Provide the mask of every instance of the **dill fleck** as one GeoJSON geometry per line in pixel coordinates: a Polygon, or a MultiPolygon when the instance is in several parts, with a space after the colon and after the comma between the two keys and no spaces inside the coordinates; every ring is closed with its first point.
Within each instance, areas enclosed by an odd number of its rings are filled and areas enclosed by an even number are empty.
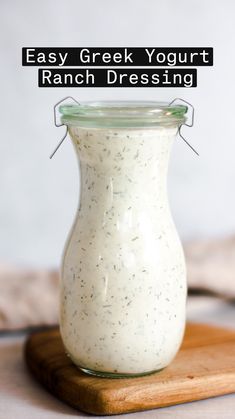
{"type": "Polygon", "coordinates": [[[137,236],[132,239],[132,241],[134,241],[140,238],[137,236]]]}

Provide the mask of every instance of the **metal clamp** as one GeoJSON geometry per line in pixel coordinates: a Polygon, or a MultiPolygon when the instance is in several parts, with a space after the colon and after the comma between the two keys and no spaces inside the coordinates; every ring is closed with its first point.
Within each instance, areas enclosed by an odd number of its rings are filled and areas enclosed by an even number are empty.
{"type": "MultiPolygon", "coordinates": [[[[67,137],[68,129],[67,125],[66,125],[62,123],[58,124],[57,122],[56,113],[56,109],[58,105],[68,99],[71,99],[79,105],[81,104],[71,96],[67,96],[58,102],[54,105],[54,123],[56,127],[66,126],[66,130],[64,135],[50,156],[50,160],[55,154],[66,138],[67,137]]],[[[180,101],[185,103],[189,106],[191,107],[192,111],[191,123],[184,123],[180,125],[178,131],[179,135],[183,140],[193,151],[193,152],[199,156],[199,154],[193,147],[183,136],[181,133],[181,129],[183,125],[190,127],[194,126],[194,107],[188,102],[180,98],[176,98],[168,104],[170,106],[177,101],[180,101]]]]}
{"type": "Polygon", "coordinates": [[[195,111],[193,105],[186,101],[180,98],[175,98],[174,100],[169,103],[169,107],[170,106],[177,101],[180,101],[186,103],[192,110],[191,123],[186,123],[186,122],[180,125],[178,131],[179,135],[183,140],[193,151],[193,152],[199,156],[199,154],[189,142],[185,139],[181,133],[181,129],[183,125],[190,127],[192,127],[194,124],[194,115],[195,111]]]}
{"type": "Polygon", "coordinates": [[[71,99],[79,105],[81,104],[72,97],[71,96],[67,96],[55,104],[53,108],[54,110],[54,125],[57,127],[66,126],[66,130],[64,135],[57,146],[56,147],[50,156],[50,159],[52,159],[52,158],[62,144],[63,142],[66,138],[68,133],[68,126],[62,123],[58,124],[57,122],[56,113],[57,106],[63,102],[68,99],[71,99]]]}

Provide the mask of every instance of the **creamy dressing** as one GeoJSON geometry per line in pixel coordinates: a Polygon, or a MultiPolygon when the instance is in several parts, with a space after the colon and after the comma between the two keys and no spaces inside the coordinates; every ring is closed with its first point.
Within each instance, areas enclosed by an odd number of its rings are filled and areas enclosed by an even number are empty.
{"type": "Polygon", "coordinates": [[[185,323],[186,278],[183,251],[168,208],[166,180],[170,148],[178,127],[134,128],[85,128],[70,126],[69,131],[80,160],[81,182],[80,204],[76,219],[65,250],[62,269],[61,290],[61,333],[65,347],[75,364],[82,368],[95,372],[126,375],[131,374],[141,374],[162,369],[169,364],[175,355],[181,344],[185,323]]]}

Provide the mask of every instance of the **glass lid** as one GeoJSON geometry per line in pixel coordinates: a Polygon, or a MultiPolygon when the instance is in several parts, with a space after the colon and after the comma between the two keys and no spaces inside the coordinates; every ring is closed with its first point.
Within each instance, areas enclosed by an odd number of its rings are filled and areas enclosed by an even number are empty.
{"type": "Polygon", "coordinates": [[[144,101],[102,101],[98,102],[83,102],[79,104],[64,104],[59,107],[59,110],[61,114],[61,123],[68,125],[72,125],[94,127],[137,127],[170,126],[180,125],[185,122],[185,119],[188,108],[187,106],[175,104],[171,106],[166,102],[144,101]]]}

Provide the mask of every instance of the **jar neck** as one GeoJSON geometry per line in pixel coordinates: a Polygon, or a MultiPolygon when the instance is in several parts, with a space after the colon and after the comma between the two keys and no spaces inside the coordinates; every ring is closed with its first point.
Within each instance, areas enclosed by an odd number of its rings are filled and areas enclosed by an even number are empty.
{"type": "Polygon", "coordinates": [[[141,176],[142,172],[147,172],[150,174],[155,171],[159,166],[162,170],[167,166],[172,142],[177,132],[178,126],[172,128],[158,127],[149,129],[141,128],[110,129],[70,127],[69,132],[72,139],[75,150],[81,163],[92,167],[99,172],[99,174],[104,176],[109,175],[116,177],[124,174],[134,176],[141,176]]]}
{"type": "Polygon", "coordinates": [[[96,207],[96,211],[103,213],[108,209],[112,207],[118,209],[123,208],[124,213],[129,207],[134,205],[136,209],[141,208],[150,201],[157,207],[161,208],[163,203],[167,201],[167,174],[168,164],[171,146],[177,129],[135,130],[120,130],[116,131],[95,129],[91,130],[76,129],[70,129],[71,137],[80,162],[81,180],[81,204],[88,214],[90,209],[96,207]]]}

